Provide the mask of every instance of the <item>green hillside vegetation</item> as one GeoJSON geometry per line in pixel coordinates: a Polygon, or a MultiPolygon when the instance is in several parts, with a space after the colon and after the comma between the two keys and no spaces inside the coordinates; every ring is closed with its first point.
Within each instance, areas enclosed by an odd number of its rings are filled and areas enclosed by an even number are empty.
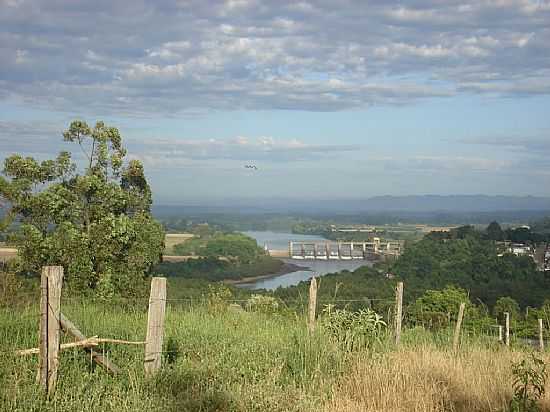
{"type": "Polygon", "coordinates": [[[229,258],[237,261],[241,263],[249,263],[253,262],[259,257],[265,255],[264,251],[258,247],[255,240],[241,233],[224,233],[217,232],[190,239],[174,246],[174,254],[179,255],[186,256],[190,255],[208,257],[212,258],[223,257],[229,258]]]}
{"type": "Polygon", "coordinates": [[[199,259],[190,259],[184,262],[171,263],[167,262],[159,264],[154,268],[155,272],[166,276],[190,279],[194,278],[212,281],[234,280],[279,272],[284,262],[266,255],[265,251],[259,247],[254,239],[241,233],[224,233],[205,225],[200,225],[200,232],[195,226],[194,233],[196,237],[187,240],[173,247],[174,253],[181,256],[199,256],[199,259]]]}
{"type": "Polygon", "coordinates": [[[405,281],[412,296],[417,296],[427,289],[440,289],[448,285],[455,285],[467,290],[472,299],[492,307],[498,298],[504,296],[511,296],[523,307],[541,305],[545,299],[550,298],[550,281],[544,273],[537,270],[535,263],[531,257],[508,254],[498,256],[497,245],[491,240],[484,239],[484,234],[468,226],[449,233],[435,233],[428,235],[422,240],[409,246],[404,253],[388,270],[405,281]]]}
{"type": "Polygon", "coordinates": [[[195,259],[191,259],[185,262],[164,262],[159,264],[154,267],[154,272],[168,277],[172,277],[188,279],[197,279],[215,282],[225,280],[239,280],[248,277],[277,273],[283,265],[282,261],[263,255],[265,256],[258,256],[253,262],[245,263],[221,260],[215,257],[195,259]]]}

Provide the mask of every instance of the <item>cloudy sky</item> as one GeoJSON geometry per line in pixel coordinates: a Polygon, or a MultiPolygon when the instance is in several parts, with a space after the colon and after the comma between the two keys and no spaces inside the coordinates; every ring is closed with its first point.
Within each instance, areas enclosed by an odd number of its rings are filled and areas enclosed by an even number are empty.
{"type": "Polygon", "coordinates": [[[67,148],[60,135],[73,118],[94,123],[98,118],[121,129],[131,157],[143,160],[158,203],[181,203],[232,198],[357,198],[385,194],[485,194],[550,195],[550,0],[479,0],[468,2],[450,0],[372,1],[199,0],[142,2],[138,0],[0,0],[0,159],[15,152],[46,159],[67,148]],[[258,170],[246,169],[246,164],[257,164],[258,170]]]}

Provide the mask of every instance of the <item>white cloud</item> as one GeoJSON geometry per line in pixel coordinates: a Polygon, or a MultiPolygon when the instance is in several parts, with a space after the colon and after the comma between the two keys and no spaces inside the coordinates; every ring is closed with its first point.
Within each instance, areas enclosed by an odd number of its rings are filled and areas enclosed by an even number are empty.
{"type": "Polygon", "coordinates": [[[485,93],[499,96],[549,94],[550,89],[516,84],[519,78],[544,85],[550,82],[550,41],[550,5],[548,1],[512,0],[469,2],[424,0],[410,3],[405,7],[398,2],[347,0],[343,2],[306,2],[255,0],[234,0],[218,4],[204,1],[137,3],[101,1],[84,5],[66,0],[17,2],[12,0],[0,3],[0,95],[26,104],[68,111],[77,106],[94,114],[112,113],[137,114],[173,114],[199,110],[262,109],[339,110],[383,104],[407,104],[419,99],[465,93],[485,93]],[[409,79],[402,94],[404,79],[409,79]]]}
{"type": "Polygon", "coordinates": [[[360,150],[360,146],[354,145],[318,145],[308,144],[297,139],[278,139],[268,136],[253,138],[238,136],[232,139],[203,139],[199,140],[185,139],[151,139],[129,142],[132,154],[145,162],[156,167],[161,166],[187,165],[206,161],[217,160],[247,162],[289,162],[304,161],[330,157],[337,157],[340,153],[360,150]]]}

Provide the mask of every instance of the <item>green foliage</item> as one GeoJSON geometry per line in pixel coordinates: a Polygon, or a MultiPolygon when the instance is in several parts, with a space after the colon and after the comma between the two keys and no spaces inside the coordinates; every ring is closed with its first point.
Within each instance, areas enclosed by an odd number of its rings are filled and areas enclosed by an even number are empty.
{"type": "Polygon", "coordinates": [[[207,242],[205,249],[205,255],[209,257],[224,257],[233,258],[242,263],[250,263],[256,260],[259,255],[263,253],[262,249],[259,248],[255,240],[243,234],[237,233],[232,233],[215,237],[207,242]]]}
{"type": "Polygon", "coordinates": [[[513,298],[506,296],[507,297],[502,297],[497,300],[495,304],[493,309],[493,313],[500,321],[504,321],[504,313],[509,313],[512,319],[519,319],[520,309],[519,305],[513,298]]]}
{"type": "Polygon", "coordinates": [[[175,363],[180,355],[181,352],[179,346],[177,339],[171,336],[165,341],[163,350],[165,359],[168,365],[171,365],[175,363]]]}
{"type": "Polygon", "coordinates": [[[276,313],[279,309],[279,303],[275,297],[256,294],[254,294],[246,301],[246,308],[250,311],[263,313],[267,314],[271,314],[276,313]]]}
{"type": "Polygon", "coordinates": [[[21,280],[17,277],[15,273],[11,271],[4,271],[0,270],[0,306],[11,306],[19,300],[18,293],[22,289],[22,284],[21,280]]]}
{"type": "Polygon", "coordinates": [[[261,256],[265,255],[262,249],[258,247],[256,241],[252,238],[241,233],[216,233],[212,234],[203,234],[201,237],[189,239],[182,243],[174,246],[174,250],[177,255],[191,255],[215,258],[224,257],[246,264],[254,262],[261,256]]]}
{"type": "Polygon", "coordinates": [[[259,256],[257,260],[251,263],[243,264],[238,262],[218,259],[212,257],[208,258],[190,259],[184,262],[164,262],[159,264],[154,267],[154,272],[161,273],[168,277],[175,277],[189,279],[200,279],[212,281],[220,281],[229,279],[236,280],[248,277],[277,273],[283,265],[283,262],[269,256],[259,256]]]}
{"type": "MultiPolygon", "coordinates": [[[[396,280],[386,278],[376,270],[366,266],[360,268],[353,272],[346,271],[322,276],[318,291],[318,302],[333,303],[335,307],[352,311],[357,311],[364,308],[370,308],[381,314],[385,314],[395,306],[395,290],[396,280]]],[[[290,305],[296,301],[295,305],[303,305],[307,298],[309,291],[309,280],[294,286],[279,288],[273,292],[273,295],[290,305]]]]}
{"type": "Polygon", "coordinates": [[[545,388],[547,376],[546,363],[532,353],[528,358],[512,364],[513,384],[514,396],[510,404],[510,412],[537,412],[541,410],[536,402],[545,394],[545,388]]]}
{"type": "Polygon", "coordinates": [[[231,303],[230,300],[233,299],[233,294],[231,290],[226,286],[222,284],[211,284],[208,288],[207,305],[209,312],[213,314],[219,314],[225,312],[231,303]]]}
{"type": "Polygon", "coordinates": [[[409,319],[413,324],[417,324],[431,328],[441,328],[449,326],[452,321],[456,321],[458,310],[461,303],[471,303],[465,290],[450,286],[442,290],[428,290],[412,305],[407,309],[410,315],[409,319]]]}
{"type": "Polygon", "coordinates": [[[486,232],[487,239],[497,241],[501,241],[505,240],[505,234],[502,230],[501,226],[495,220],[488,225],[486,232]]]}
{"type": "Polygon", "coordinates": [[[124,166],[125,150],[122,145],[122,138],[117,129],[98,122],[92,129],[83,121],[74,121],[63,135],[65,140],[79,144],[87,158],[85,170],[80,175],[68,152],[62,152],[56,159],[39,162],[32,158],[13,155],[4,160],[4,177],[0,177],[0,198],[10,206],[7,216],[9,221],[17,220],[20,224],[9,239],[19,250],[21,271],[28,273],[38,273],[43,265],[62,265],[65,269],[65,281],[70,290],[91,292],[107,298],[115,294],[135,294],[141,288],[144,279],[153,265],[158,262],[163,249],[164,235],[162,228],[150,215],[151,192],[145,178],[142,165],[134,159],[124,166]]]}
{"type": "Polygon", "coordinates": [[[499,257],[494,242],[485,240],[478,234],[472,234],[468,228],[452,234],[431,235],[405,249],[403,255],[390,267],[390,272],[398,275],[405,281],[409,297],[418,297],[427,289],[441,289],[449,285],[454,285],[469,291],[469,295],[472,301],[481,301],[491,308],[500,296],[510,296],[522,306],[539,306],[547,296],[550,283],[543,273],[538,271],[532,258],[528,256],[516,256],[509,253],[499,257]]]}
{"type": "MultiPolygon", "coordinates": [[[[178,356],[153,379],[146,379],[143,370],[143,346],[113,345],[97,348],[123,370],[115,379],[99,366],[92,371],[90,357],[80,351],[61,351],[61,364],[55,398],[47,402],[35,380],[37,363],[37,357],[17,357],[12,354],[17,350],[36,346],[37,320],[39,316],[36,306],[24,311],[0,308],[0,340],[4,348],[0,352],[0,411],[96,411],[109,412],[124,412],[147,411],[157,412],[236,411],[312,412],[321,410],[332,385],[344,370],[345,357],[341,349],[322,336],[309,336],[302,318],[273,316],[244,312],[227,312],[222,316],[213,316],[201,305],[186,307],[170,302],[165,321],[167,338],[166,350],[177,347],[178,356]]],[[[106,303],[92,303],[87,300],[79,299],[64,303],[63,312],[89,336],[112,337],[134,341],[144,340],[147,311],[136,308],[136,300],[132,299],[132,305],[127,307],[106,303]]],[[[137,299],[143,302],[146,309],[147,299],[137,299]]]]}
{"type": "Polygon", "coordinates": [[[344,347],[346,351],[351,351],[371,346],[375,341],[379,340],[382,331],[386,324],[380,315],[370,309],[364,309],[354,312],[343,309],[336,309],[331,304],[325,306],[322,312],[321,322],[321,326],[328,334],[333,339],[344,347]]]}
{"type": "Polygon", "coordinates": [[[546,217],[542,219],[531,224],[531,230],[536,233],[543,235],[550,235],[550,217],[546,217]]]}

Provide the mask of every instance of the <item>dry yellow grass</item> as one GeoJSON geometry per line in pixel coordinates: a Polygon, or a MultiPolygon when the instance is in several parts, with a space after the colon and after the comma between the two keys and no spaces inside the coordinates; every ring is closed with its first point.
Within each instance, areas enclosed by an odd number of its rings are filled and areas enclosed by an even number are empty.
{"type": "Polygon", "coordinates": [[[16,257],[17,255],[17,249],[8,247],[2,247],[4,246],[0,247],[0,261],[4,261],[12,259],[16,257]]]}
{"type": "MultiPolygon", "coordinates": [[[[351,372],[342,378],[334,388],[331,398],[325,410],[340,412],[370,411],[383,412],[441,412],[445,411],[468,412],[476,412],[505,411],[513,394],[511,384],[511,362],[526,356],[526,352],[517,352],[505,350],[472,349],[455,357],[452,353],[432,348],[419,348],[414,350],[408,349],[389,353],[370,359],[358,360],[351,372]]],[[[550,397],[548,393],[541,403],[542,411],[550,411],[550,397]]],[[[549,384],[546,391],[550,391],[549,384]]]]}
{"type": "Polygon", "coordinates": [[[169,255],[173,253],[173,247],[177,244],[182,243],[191,238],[195,236],[192,234],[186,233],[182,233],[180,234],[166,234],[165,237],[165,253],[169,255]]]}

